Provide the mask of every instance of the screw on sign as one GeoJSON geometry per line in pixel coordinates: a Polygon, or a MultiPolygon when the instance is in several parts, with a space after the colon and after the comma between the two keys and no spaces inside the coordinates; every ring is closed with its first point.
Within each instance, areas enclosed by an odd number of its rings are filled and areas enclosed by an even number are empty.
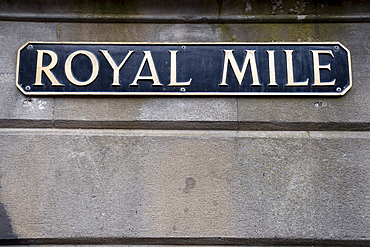
{"type": "Polygon", "coordinates": [[[30,95],[90,95],[94,94],[99,95],[315,95],[338,96],[344,95],[352,86],[350,52],[339,43],[199,43],[189,43],[185,44],[170,43],[62,43],[32,42],[19,49],[18,57],[17,87],[24,93],[30,95]]]}

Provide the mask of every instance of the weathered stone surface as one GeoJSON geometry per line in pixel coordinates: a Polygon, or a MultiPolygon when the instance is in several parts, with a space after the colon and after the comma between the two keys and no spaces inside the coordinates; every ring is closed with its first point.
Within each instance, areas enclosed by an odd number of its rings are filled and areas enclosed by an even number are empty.
{"type": "Polygon", "coordinates": [[[13,22],[0,22],[0,49],[2,53],[0,64],[0,127],[52,127],[52,120],[54,99],[49,97],[26,97],[15,87],[16,75],[16,62],[18,49],[23,45],[25,40],[55,40],[56,34],[55,30],[56,24],[50,24],[26,23],[28,24],[13,22]]]}
{"type": "Polygon", "coordinates": [[[213,131],[93,130],[10,130],[1,131],[0,145],[1,155],[1,200],[10,220],[12,232],[2,233],[1,237],[5,238],[12,234],[19,238],[138,237],[229,237],[252,238],[300,238],[348,240],[369,238],[370,193],[369,132],[257,132],[213,131]]]}
{"type": "Polygon", "coordinates": [[[59,39],[65,41],[94,41],[101,42],[105,41],[116,42],[172,42],[193,41],[202,42],[219,41],[222,37],[222,31],[217,26],[205,23],[203,24],[158,24],[138,23],[134,24],[120,23],[61,23],[58,25],[59,39]],[[81,28],[82,24],[85,28],[81,28]]]}
{"type": "MultiPolygon", "coordinates": [[[[82,19],[91,20],[102,19],[104,18],[113,21],[126,16],[130,17],[134,16],[156,18],[171,19],[171,17],[176,17],[184,22],[191,22],[195,20],[204,22],[230,16],[248,19],[255,20],[255,17],[261,16],[273,19],[277,19],[281,16],[291,16],[299,21],[305,21],[308,15],[316,15],[316,19],[320,19],[324,16],[365,16],[369,13],[370,9],[368,2],[364,0],[332,2],[328,1],[321,1],[287,0],[283,1],[275,0],[266,2],[255,0],[227,0],[205,1],[190,0],[164,1],[138,0],[136,1],[118,1],[114,0],[106,1],[81,1],[67,2],[40,0],[31,4],[25,0],[19,0],[15,1],[4,1],[0,3],[0,18],[5,19],[11,19],[17,17],[22,20],[48,19],[52,18],[55,20],[60,19],[66,21],[82,19]]],[[[135,21],[129,18],[125,21],[135,21]]]]}
{"type": "Polygon", "coordinates": [[[60,99],[56,99],[55,122],[55,127],[92,127],[97,128],[101,127],[112,128],[149,128],[153,127],[162,129],[179,128],[189,129],[201,127],[209,129],[237,129],[237,107],[235,98],[183,98],[181,99],[172,97],[164,98],[149,98],[145,97],[139,98],[129,97],[131,98],[106,98],[103,100],[100,98],[83,98],[70,100],[60,99]]]}

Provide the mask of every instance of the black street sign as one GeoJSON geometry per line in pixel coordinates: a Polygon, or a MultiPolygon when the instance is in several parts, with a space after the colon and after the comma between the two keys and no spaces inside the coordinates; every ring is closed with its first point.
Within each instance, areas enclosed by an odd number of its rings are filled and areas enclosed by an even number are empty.
{"type": "Polygon", "coordinates": [[[25,95],[305,95],[342,96],[352,87],[350,51],[338,42],[310,43],[75,43],[53,42],[29,42],[18,50],[17,69],[17,86],[25,95]]]}

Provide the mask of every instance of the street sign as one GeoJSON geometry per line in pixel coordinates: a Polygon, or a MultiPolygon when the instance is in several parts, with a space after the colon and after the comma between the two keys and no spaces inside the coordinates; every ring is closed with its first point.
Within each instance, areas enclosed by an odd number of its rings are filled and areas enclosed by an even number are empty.
{"type": "Polygon", "coordinates": [[[352,87],[350,51],[338,42],[304,43],[150,43],[82,43],[48,42],[28,42],[18,50],[16,86],[26,95],[233,95],[275,95],[342,96],[352,87]]]}

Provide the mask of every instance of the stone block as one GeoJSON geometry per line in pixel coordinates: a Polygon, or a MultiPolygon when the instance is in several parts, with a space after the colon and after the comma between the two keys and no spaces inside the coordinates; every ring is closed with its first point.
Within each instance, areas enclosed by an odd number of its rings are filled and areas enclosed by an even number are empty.
{"type": "Polygon", "coordinates": [[[43,40],[48,41],[56,38],[56,24],[25,23],[15,22],[0,22],[0,48],[2,51],[2,57],[0,61],[0,112],[0,127],[52,127],[52,123],[54,99],[50,97],[28,97],[23,95],[16,87],[16,69],[17,51],[26,41],[33,40],[43,40]]]}
{"type": "Polygon", "coordinates": [[[2,87],[4,97],[0,101],[1,105],[2,127],[52,126],[52,118],[56,127],[80,128],[86,126],[97,128],[134,128],[213,129],[270,130],[368,130],[370,126],[369,117],[370,107],[367,103],[369,99],[369,86],[366,80],[370,75],[367,69],[368,53],[368,29],[366,23],[304,24],[198,24],[159,24],[65,23],[54,23],[42,25],[35,23],[1,22],[5,33],[15,29],[11,36],[1,36],[3,49],[6,50],[5,59],[1,61],[2,87]],[[16,50],[28,40],[96,41],[110,41],[114,42],[131,41],[145,41],[149,42],[168,41],[205,41],[204,37],[198,33],[206,34],[208,41],[228,41],[251,42],[284,41],[341,41],[352,53],[353,87],[344,97],[203,97],[83,97],[54,97],[40,97],[25,97],[14,87],[16,50]],[[358,34],[356,39],[352,38],[355,33],[358,34]]]}
{"type": "Polygon", "coordinates": [[[1,155],[1,201],[10,226],[0,237],[70,239],[77,238],[214,238],[218,237],[252,239],[320,239],[343,240],[369,239],[369,159],[368,145],[370,134],[366,132],[285,132],[137,130],[20,130],[10,129],[1,131],[0,145],[1,155]]]}

